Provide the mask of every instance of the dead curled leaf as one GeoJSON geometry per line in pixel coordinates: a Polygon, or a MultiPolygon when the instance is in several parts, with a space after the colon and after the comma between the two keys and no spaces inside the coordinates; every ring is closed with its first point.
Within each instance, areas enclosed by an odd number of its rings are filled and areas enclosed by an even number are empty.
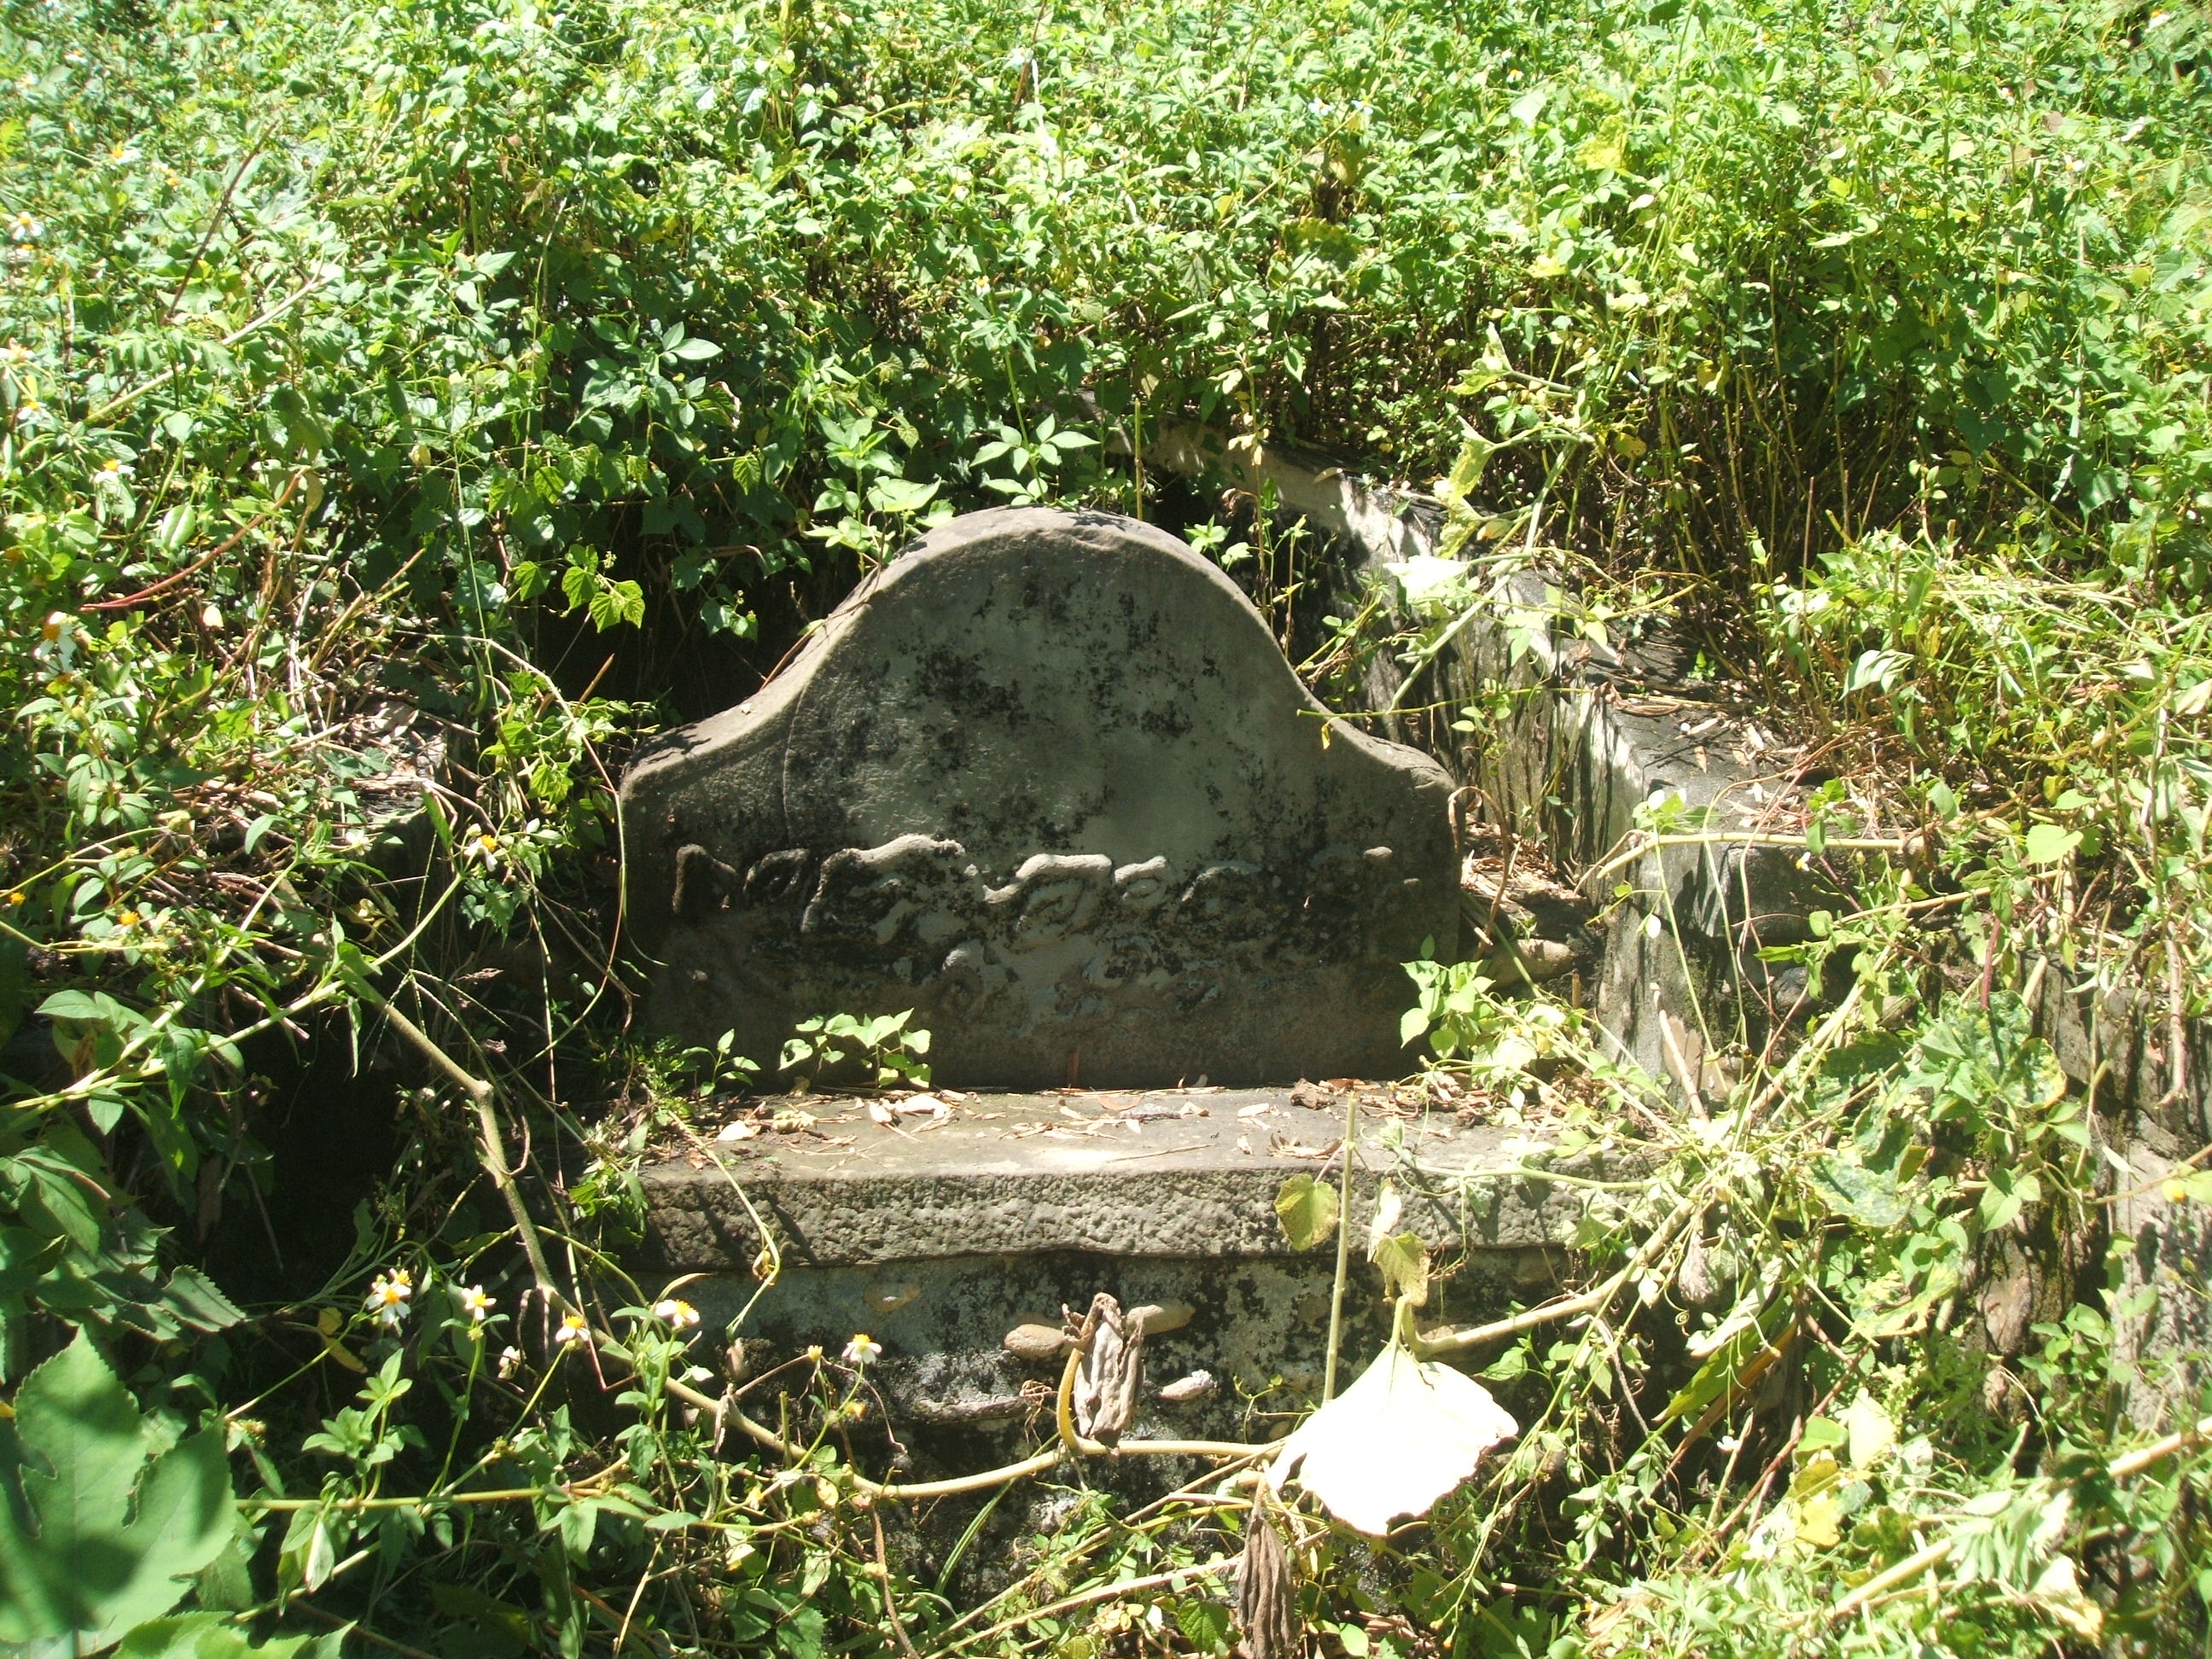
{"type": "Polygon", "coordinates": [[[1242,1635],[1237,1649],[1238,1659],[1295,1659],[1300,1649],[1296,1577],[1291,1557],[1266,1502],[1255,1503],[1249,1513],[1245,1547],[1237,1573],[1237,1624],[1242,1635]]]}
{"type": "Polygon", "coordinates": [[[1110,1446],[1115,1444],[1133,1419],[1141,1379],[1146,1330],[1142,1322],[1124,1320],[1116,1299],[1103,1292],[1097,1295],[1087,1316],[1078,1325],[1069,1315],[1070,1331],[1083,1351],[1073,1390],[1073,1407],[1078,1433],[1110,1446]]]}
{"type": "Polygon", "coordinates": [[[1321,1407],[1285,1441],[1268,1475],[1269,1488],[1278,1491],[1293,1477],[1334,1516],[1361,1533],[1382,1537],[1400,1517],[1419,1518],[1472,1474],[1486,1451],[1518,1433],[1517,1424],[1480,1385],[1448,1365],[1420,1360],[1395,1336],[1375,1362],[1343,1395],[1321,1407]]]}

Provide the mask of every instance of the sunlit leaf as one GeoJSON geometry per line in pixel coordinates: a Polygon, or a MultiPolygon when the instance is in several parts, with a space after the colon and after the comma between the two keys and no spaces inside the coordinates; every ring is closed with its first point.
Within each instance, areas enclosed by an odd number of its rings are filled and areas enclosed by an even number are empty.
{"type": "Polygon", "coordinates": [[[1376,1360],[1343,1395],[1322,1406],[1285,1442],[1267,1477],[1276,1491],[1293,1478],[1338,1519],[1369,1535],[1382,1536],[1398,1519],[1419,1517],[1470,1475],[1487,1450],[1518,1433],[1518,1425],[1481,1386],[1447,1364],[1421,1361],[1395,1337],[1376,1360]]]}
{"type": "Polygon", "coordinates": [[[1284,1234],[1294,1250],[1304,1251],[1334,1234],[1339,1213],[1339,1196],[1334,1188],[1304,1172],[1291,1176],[1279,1189],[1275,1202],[1275,1213],[1284,1234]]]}

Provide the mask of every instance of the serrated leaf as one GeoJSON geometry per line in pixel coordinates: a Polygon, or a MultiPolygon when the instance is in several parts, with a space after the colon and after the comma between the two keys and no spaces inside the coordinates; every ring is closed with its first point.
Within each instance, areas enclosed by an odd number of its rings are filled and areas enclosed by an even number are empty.
{"type": "Polygon", "coordinates": [[[90,1654],[112,1644],[131,1626],[163,1614],[185,1594],[183,1577],[204,1569],[230,1542],[238,1525],[221,1429],[205,1430],[149,1462],[151,1443],[136,1405],[87,1334],[81,1331],[71,1346],[33,1370],[16,1395],[15,1421],[0,1426],[0,1643],[25,1643],[70,1637],[76,1654],[90,1654]]]}
{"type": "Polygon", "coordinates": [[[1334,1188],[1304,1172],[1290,1176],[1279,1189],[1275,1202],[1275,1213],[1284,1235],[1295,1251],[1304,1251],[1334,1234],[1338,1222],[1339,1198],[1334,1188]]]}
{"type": "Polygon", "coordinates": [[[195,1269],[184,1266],[174,1270],[156,1300],[158,1304],[190,1328],[210,1331],[226,1328],[243,1321],[244,1316],[212,1282],[195,1269]]]}
{"type": "Polygon", "coordinates": [[[1232,1633],[1229,1608],[1219,1602],[1193,1598],[1177,1604],[1175,1616],[1177,1628],[1194,1650],[1209,1654],[1224,1650],[1232,1633]]]}
{"type": "Polygon", "coordinates": [[[1372,1365],[1340,1396],[1320,1407],[1285,1443],[1267,1476],[1274,1490],[1293,1478],[1338,1518],[1361,1533],[1381,1537],[1398,1519],[1419,1517],[1473,1473],[1486,1452],[1518,1432],[1517,1424],[1480,1385],[1448,1365],[1420,1360],[1395,1336],[1372,1365]]]}

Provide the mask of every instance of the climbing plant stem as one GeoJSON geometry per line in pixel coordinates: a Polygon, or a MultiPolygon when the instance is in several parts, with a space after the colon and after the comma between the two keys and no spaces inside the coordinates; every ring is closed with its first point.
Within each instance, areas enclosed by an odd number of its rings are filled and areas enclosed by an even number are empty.
{"type": "Polygon", "coordinates": [[[1352,1195],[1352,1175],[1358,1127],[1358,1092],[1346,1088],[1346,1120],[1342,1144],[1338,1232],[1322,1394],[1324,1402],[1334,1398],[1340,1338],[1342,1304],[1347,1274],[1352,1195]]]}

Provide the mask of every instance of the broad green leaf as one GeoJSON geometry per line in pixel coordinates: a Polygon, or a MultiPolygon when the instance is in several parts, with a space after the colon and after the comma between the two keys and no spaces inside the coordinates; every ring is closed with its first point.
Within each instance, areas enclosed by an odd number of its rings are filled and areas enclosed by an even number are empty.
{"type": "Polygon", "coordinates": [[[1279,1191],[1275,1202],[1276,1217],[1287,1241],[1297,1252],[1308,1249],[1335,1233],[1339,1211],[1339,1196],[1334,1188],[1303,1171],[1288,1178],[1279,1191]]]}
{"type": "Polygon", "coordinates": [[[644,615],[644,601],[641,586],[635,580],[609,580],[599,578],[597,588],[590,596],[586,609],[596,629],[603,632],[625,623],[634,626],[641,625],[644,615]]]}
{"type": "Polygon", "coordinates": [[[30,1643],[70,1636],[76,1653],[88,1655],[112,1644],[131,1626],[168,1612],[188,1588],[181,1580],[210,1563],[235,1534],[237,1518],[220,1428],[198,1433],[149,1462],[150,1443],[135,1403],[84,1332],[69,1347],[33,1370],[16,1395],[15,1421],[0,1425],[0,1642],[30,1643]]]}
{"type": "Polygon", "coordinates": [[[2067,857],[2081,842],[2081,832],[2068,830],[2055,823],[2039,822],[2029,828],[2025,839],[2024,857],[2031,864],[2055,863],[2067,857]]]}
{"type": "Polygon", "coordinates": [[[1176,1603],[1175,1616],[1176,1626],[1191,1646],[1201,1653],[1211,1654],[1225,1650],[1233,1633],[1229,1607],[1220,1602],[1194,1598],[1176,1603]]]}
{"type": "Polygon", "coordinates": [[[249,1630],[222,1612],[199,1612],[144,1622],[130,1630],[116,1650],[116,1659],[295,1659],[305,1652],[306,1659],[339,1659],[345,1630],[290,1636],[277,1635],[258,1644],[251,1639],[249,1630]]]}
{"type": "Polygon", "coordinates": [[[1815,1415],[1808,1419],[1798,1443],[1797,1455],[1801,1458],[1844,1444],[1848,1437],[1844,1425],[1829,1418],[1815,1415]]]}
{"type": "Polygon", "coordinates": [[[821,1609],[809,1603],[794,1609],[777,1628],[777,1643],[792,1659],[823,1659],[825,1647],[826,1620],[821,1609]]]}
{"type": "Polygon", "coordinates": [[[936,482],[915,482],[896,477],[886,477],[872,485],[868,491],[869,502],[876,510],[898,515],[908,515],[921,511],[936,495],[939,486],[936,482]]]}
{"type": "Polygon", "coordinates": [[[1827,1154],[1816,1160],[1811,1173],[1811,1184],[1815,1194],[1832,1212],[1869,1229],[1884,1230],[1895,1226],[1908,1213],[1893,1178],[1852,1160],[1827,1154]]]}
{"type": "Polygon", "coordinates": [[[1468,599],[1468,579],[1471,566],[1468,561],[1445,559],[1421,554],[1408,560],[1387,563],[1384,568],[1398,582],[1407,606],[1417,613],[1435,614],[1465,604],[1468,599]]]}

